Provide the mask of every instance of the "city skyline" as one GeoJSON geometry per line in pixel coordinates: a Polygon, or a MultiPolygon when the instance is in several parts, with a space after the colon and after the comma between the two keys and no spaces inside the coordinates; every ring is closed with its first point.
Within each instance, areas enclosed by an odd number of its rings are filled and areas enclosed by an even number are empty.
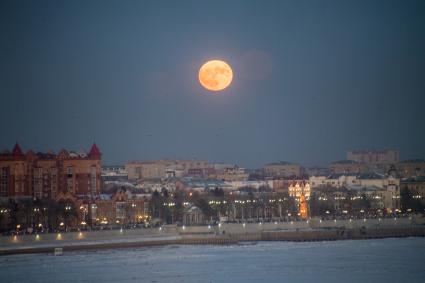
{"type": "Polygon", "coordinates": [[[155,0],[27,1],[2,0],[0,4],[0,187],[0,273],[4,281],[17,282],[287,282],[416,282],[425,279],[425,138],[425,118],[425,0],[303,0],[155,0]]]}
{"type": "MultiPolygon", "coordinates": [[[[349,161],[368,164],[386,164],[384,163],[395,164],[399,162],[407,162],[424,160],[420,155],[410,159],[406,159],[400,158],[400,152],[397,150],[388,148],[386,149],[372,149],[350,150],[347,151],[338,159],[333,160],[325,164],[315,164],[313,165],[305,164],[290,160],[271,160],[256,167],[246,167],[239,163],[229,160],[213,160],[192,158],[180,157],[166,157],[147,159],[133,159],[125,160],[121,163],[114,163],[102,162],[102,166],[119,166],[134,162],[152,162],[164,160],[182,160],[205,161],[210,163],[223,164],[232,164],[243,167],[247,169],[256,169],[261,168],[267,165],[283,163],[284,164],[296,164],[306,168],[321,167],[327,167],[334,163],[349,161]],[[395,160],[388,162],[389,161],[378,162],[380,161],[375,162],[371,161],[371,158],[378,158],[377,155],[382,154],[386,156],[389,151],[391,155],[396,154],[395,160]],[[358,159],[361,157],[353,157],[356,155],[369,155],[369,157],[362,157],[370,160],[364,160],[364,162],[358,159]]],[[[64,150],[70,153],[74,153],[78,155],[87,155],[90,151],[92,146],[97,145],[95,141],[87,150],[87,145],[78,149],[61,147],[56,151],[50,148],[46,150],[39,150],[32,148],[23,148],[19,142],[16,142],[12,147],[0,149],[0,154],[4,153],[8,154],[12,153],[15,147],[19,147],[25,155],[29,152],[44,154],[46,153],[51,154],[58,154],[64,150]]],[[[103,150],[100,150],[104,157],[103,150]]],[[[380,158],[386,158],[385,156],[380,158]]]]}
{"type": "Polygon", "coordinates": [[[51,149],[57,152],[63,147],[78,150],[95,141],[104,152],[104,164],[121,164],[131,160],[148,160],[166,158],[184,158],[239,163],[242,167],[255,168],[274,161],[285,160],[309,166],[323,165],[343,158],[348,150],[394,148],[400,151],[402,159],[425,158],[425,134],[419,127],[425,120],[425,113],[421,108],[425,103],[423,74],[425,42],[423,31],[425,24],[424,5],[423,1],[349,2],[336,1],[300,3],[277,1],[264,5],[255,1],[237,1],[217,3],[186,2],[178,3],[130,2],[119,4],[113,2],[61,3],[47,1],[40,3],[1,2],[0,6],[1,40],[0,91],[4,108],[0,113],[0,119],[5,122],[0,147],[7,150],[17,141],[25,148],[43,151],[51,149]],[[209,59],[224,59],[234,69],[234,79],[228,89],[214,95],[203,89],[197,80],[197,73],[200,66],[209,59]]]}

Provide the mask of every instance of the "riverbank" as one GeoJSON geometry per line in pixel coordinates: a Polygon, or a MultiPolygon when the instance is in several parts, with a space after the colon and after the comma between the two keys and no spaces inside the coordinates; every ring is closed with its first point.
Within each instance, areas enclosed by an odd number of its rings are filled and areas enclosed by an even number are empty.
{"type": "Polygon", "coordinates": [[[98,243],[94,242],[81,244],[75,243],[70,243],[61,245],[55,244],[44,246],[18,247],[0,250],[0,255],[26,254],[43,253],[61,253],[73,251],[135,248],[171,245],[224,245],[237,244],[249,241],[283,241],[304,242],[325,241],[348,240],[355,240],[409,237],[425,237],[425,227],[413,227],[411,228],[392,228],[370,229],[347,229],[315,230],[293,231],[275,231],[256,233],[218,235],[195,236],[184,235],[173,239],[160,237],[156,239],[143,239],[132,241],[102,242],[98,243]]]}
{"type": "Polygon", "coordinates": [[[16,237],[0,237],[0,255],[39,253],[52,253],[57,249],[62,252],[85,250],[92,250],[145,247],[171,245],[223,245],[236,244],[248,241],[329,241],[355,239],[370,239],[400,237],[425,237],[425,226],[422,219],[407,218],[405,219],[373,219],[334,221],[321,221],[317,219],[302,222],[268,223],[229,223],[216,226],[193,226],[189,227],[165,226],[160,228],[125,230],[113,230],[54,234],[24,235],[16,237]]]}

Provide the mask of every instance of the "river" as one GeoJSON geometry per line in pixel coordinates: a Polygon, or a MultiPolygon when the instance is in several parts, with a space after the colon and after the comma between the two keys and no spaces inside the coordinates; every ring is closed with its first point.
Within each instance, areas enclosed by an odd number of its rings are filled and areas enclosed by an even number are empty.
{"type": "Polygon", "coordinates": [[[225,246],[169,246],[134,249],[124,249],[65,253],[61,256],[54,256],[50,254],[18,255],[0,257],[0,282],[161,282],[366,282],[425,282],[425,238],[396,238],[374,240],[355,240],[324,242],[264,242],[225,246]]]}

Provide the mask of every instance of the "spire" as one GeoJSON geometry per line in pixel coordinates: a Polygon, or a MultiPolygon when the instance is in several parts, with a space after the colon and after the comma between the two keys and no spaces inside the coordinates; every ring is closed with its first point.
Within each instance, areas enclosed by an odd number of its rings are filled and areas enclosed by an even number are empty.
{"type": "Polygon", "coordinates": [[[22,157],[24,156],[22,151],[20,145],[16,142],[12,151],[13,158],[14,157],[22,157]]]}
{"type": "Polygon", "coordinates": [[[102,158],[101,157],[101,153],[99,149],[96,144],[97,143],[93,143],[93,144],[88,155],[89,158],[98,159],[102,158]]]}

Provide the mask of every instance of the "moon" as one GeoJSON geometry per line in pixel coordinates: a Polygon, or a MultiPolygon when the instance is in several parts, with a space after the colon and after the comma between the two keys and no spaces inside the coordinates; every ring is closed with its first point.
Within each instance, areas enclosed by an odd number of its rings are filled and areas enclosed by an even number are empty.
{"type": "Polygon", "coordinates": [[[199,81],[202,86],[208,90],[213,91],[220,91],[225,89],[231,84],[233,77],[233,72],[230,66],[225,62],[221,60],[212,60],[207,62],[202,65],[199,71],[199,81]]]}

